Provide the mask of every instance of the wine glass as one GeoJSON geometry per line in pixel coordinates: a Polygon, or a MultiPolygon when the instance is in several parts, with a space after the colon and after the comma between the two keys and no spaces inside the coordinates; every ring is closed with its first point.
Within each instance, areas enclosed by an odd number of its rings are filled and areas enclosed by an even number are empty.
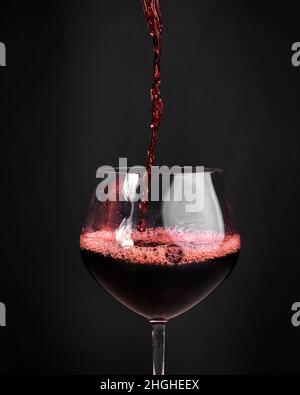
{"type": "Polygon", "coordinates": [[[223,194],[223,172],[219,169],[197,168],[180,168],[173,174],[167,171],[152,175],[148,186],[137,184],[143,178],[140,172],[121,168],[109,170],[99,184],[92,198],[85,223],[80,238],[80,246],[82,258],[91,274],[104,289],[121,303],[147,319],[152,326],[153,364],[153,375],[165,375],[165,327],[169,320],[185,312],[200,302],[213,292],[230,274],[238,259],[240,248],[240,237],[234,224],[233,213],[223,194]],[[143,203],[143,231],[140,231],[141,211],[141,199],[145,202],[145,189],[148,201],[143,203]]]}

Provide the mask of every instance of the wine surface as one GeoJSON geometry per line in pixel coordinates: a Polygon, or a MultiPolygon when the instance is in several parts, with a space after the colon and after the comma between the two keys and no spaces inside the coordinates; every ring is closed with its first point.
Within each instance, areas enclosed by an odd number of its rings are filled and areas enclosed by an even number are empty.
{"type": "Polygon", "coordinates": [[[144,232],[134,231],[131,236],[135,246],[128,248],[121,247],[115,237],[115,233],[109,230],[102,230],[90,233],[83,233],[80,240],[81,254],[86,265],[91,273],[100,285],[119,301],[131,309],[149,319],[160,319],[169,320],[186,311],[204,299],[222,283],[233,269],[238,257],[240,248],[240,240],[239,235],[228,235],[224,237],[215,233],[188,232],[165,229],[148,229],[144,232]]]}

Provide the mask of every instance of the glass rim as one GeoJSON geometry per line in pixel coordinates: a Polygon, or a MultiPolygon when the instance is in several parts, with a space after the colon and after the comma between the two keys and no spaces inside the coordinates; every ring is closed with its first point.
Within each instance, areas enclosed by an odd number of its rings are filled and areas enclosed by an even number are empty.
{"type": "MultiPolygon", "coordinates": [[[[214,168],[202,166],[172,166],[180,170],[180,173],[183,173],[183,170],[188,169],[188,173],[200,173],[219,174],[223,173],[223,169],[219,168],[214,168]],[[203,168],[200,171],[199,168],[203,168]]],[[[130,170],[130,174],[135,174],[135,169],[139,174],[138,170],[145,170],[145,167],[140,166],[124,167],[118,167],[108,166],[105,170],[106,175],[107,174],[113,174],[111,173],[120,174],[128,174],[130,170]]],[[[155,173],[152,175],[161,175],[165,174],[160,172],[159,174],[155,173]]],[[[168,168],[171,170],[172,168],[173,167],[168,168]]],[[[164,166],[159,166],[160,168],[164,166]]]]}

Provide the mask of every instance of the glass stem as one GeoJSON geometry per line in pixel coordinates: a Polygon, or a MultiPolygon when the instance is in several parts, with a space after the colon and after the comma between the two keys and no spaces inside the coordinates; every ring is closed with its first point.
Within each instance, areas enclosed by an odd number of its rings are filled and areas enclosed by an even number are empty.
{"type": "Polygon", "coordinates": [[[165,375],[165,333],[166,321],[154,321],[150,321],[152,328],[152,338],[153,360],[153,375],[165,375]]]}

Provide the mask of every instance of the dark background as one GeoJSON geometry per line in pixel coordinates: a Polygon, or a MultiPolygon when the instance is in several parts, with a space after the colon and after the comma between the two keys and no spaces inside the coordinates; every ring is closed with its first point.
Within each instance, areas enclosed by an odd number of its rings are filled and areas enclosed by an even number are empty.
{"type": "MultiPolygon", "coordinates": [[[[0,300],[7,306],[7,328],[0,328],[0,373],[135,374],[151,372],[151,351],[150,328],[146,321],[121,305],[101,290],[87,272],[80,259],[78,240],[91,192],[96,184],[95,173],[98,166],[105,164],[118,165],[118,157],[128,157],[131,164],[144,164],[150,114],[149,91],[152,69],[152,49],[139,0],[102,0],[18,1],[0,1],[0,40],[7,45],[7,68],[0,68],[1,218],[0,300]]],[[[299,220],[300,165],[299,152],[299,119],[300,69],[291,65],[291,45],[299,40],[300,8],[290,1],[277,3],[266,1],[161,0],[165,23],[162,74],[166,111],[157,152],[159,164],[205,165],[224,168],[227,190],[235,204],[243,242],[240,260],[233,274],[221,288],[199,306],[170,323],[167,330],[167,369],[170,374],[300,373],[300,329],[291,326],[291,305],[300,299],[299,220]]]]}

